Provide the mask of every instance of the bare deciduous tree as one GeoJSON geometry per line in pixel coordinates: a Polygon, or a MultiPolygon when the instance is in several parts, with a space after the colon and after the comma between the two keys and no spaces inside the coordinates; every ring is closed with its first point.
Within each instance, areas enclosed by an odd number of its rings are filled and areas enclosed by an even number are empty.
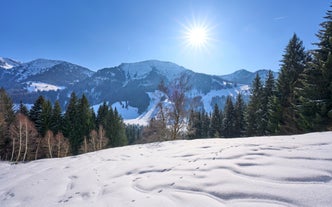
{"type": "Polygon", "coordinates": [[[24,115],[20,113],[19,112],[16,116],[16,120],[11,124],[10,129],[10,133],[12,144],[12,150],[11,161],[17,161],[15,162],[21,161],[30,160],[33,158],[34,146],[35,146],[38,134],[33,123],[24,115]]]}
{"type": "Polygon", "coordinates": [[[57,157],[63,157],[68,156],[69,152],[69,149],[70,145],[68,139],[65,138],[61,132],[60,132],[56,134],[55,137],[57,157]]]}
{"type": "Polygon", "coordinates": [[[173,140],[177,139],[180,131],[184,125],[185,119],[187,112],[185,107],[186,93],[190,90],[189,81],[189,75],[186,73],[182,73],[179,78],[176,79],[170,83],[168,87],[166,87],[164,82],[161,82],[159,89],[160,90],[166,95],[168,99],[172,104],[172,105],[167,111],[165,114],[167,116],[168,124],[170,124],[170,132],[171,130],[170,138],[173,140]]]}

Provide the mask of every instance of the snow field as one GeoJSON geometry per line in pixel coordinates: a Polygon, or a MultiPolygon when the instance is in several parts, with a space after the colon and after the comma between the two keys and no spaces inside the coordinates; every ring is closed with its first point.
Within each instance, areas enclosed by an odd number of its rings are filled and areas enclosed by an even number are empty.
{"type": "Polygon", "coordinates": [[[236,206],[244,207],[251,206],[275,207],[280,206],[332,206],[332,132],[288,136],[262,137],[231,139],[212,139],[186,140],[138,145],[109,149],[77,156],[58,159],[47,159],[21,164],[13,165],[7,162],[0,162],[0,206],[8,207],[15,206],[119,206],[236,206]]]}

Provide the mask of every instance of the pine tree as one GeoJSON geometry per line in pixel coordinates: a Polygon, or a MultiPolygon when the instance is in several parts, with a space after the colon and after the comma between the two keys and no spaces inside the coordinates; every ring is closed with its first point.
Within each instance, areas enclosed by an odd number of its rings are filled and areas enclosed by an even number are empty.
{"type": "Polygon", "coordinates": [[[15,114],[13,108],[13,104],[11,99],[3,88],[0,88],[0,160],[9,160],[10,158],[11,152],[11,148],[10,129],[9,131],[10,126],[15,120],[15,114]]]}
{"type": "Polygon", "coordinates": [[[263,90],[262,107],[262,124],[260,128],[261,134],[264,135],[270,134],[269,127],[269,122],[271,118],[270,115],[270,109],[269,107],[271,103],[270,102],[275,93],[275,82],[274,77],[272,71],[269,71],[265,82],[263,90]]]}
{"type": "Polygon", "coordinates": [[[51,126],[52,109],[52,105],[50,101],[48,99],[47,101],[45,100],[42,105],[42,110],[40,116],[40,122],[41,124],[40,129],[40,133],[42,137],[44,137],[47,131],[50,130],[51,126]]]}
{"type": "Polygon", "coordinates": [[[22,101],[20,101],[19,109],[18,112],[26,116],[30,115],[29,114],[29,111],[25,105],[24,105],[22,101]]]}
{"type": "Polygon", "coordinates": [[[109,146],[114,147],[122,146],[127,144],[128,142],[125,132],[125,126],[121,117],[118,113],[116,107],[114,110],[111,108],[110,108],[107,121],[108,123],[106,129],[106,136],[110,139],[109,146]]]}
{"type": "Polygon", "coordinates": [[[297,85],[300,84],[299,78],[301,73],[303,72],[306,66],[308,59],[308,55],[305,51],[302,41],[294,34],[287,46],[282,60],[281,69],[277,82],[277,97],[279,100],[281,111],[280,131],[283,134],[289,134],[299,132],[299,128],[297,124],[296,107],[295,107],[298,101],[294,92],[297,85]]]}
{"type": "Polygon", "coordinates": [[[225,108],[224,111],[224,116],[222,124],[222,129],[224,137],[230,138],[228,137],[234,137],[236,133],[235,124],[235,112],[232,100],[230,96],[227,97],[225,108]]]}
{"type": "Polygon", "coordinates": [[[210,126],[211,120],[209,114],[206,112],[202,111],[200,116],[202,120],[202,126],[201,133],[199,137],[202,138],[209,138],[210,126]]]}
{"type": "Polygon", "coordinates": [[[77,96],[76,95],[74,91],[71,95],[64,118],[64,137],[68,137],[70,145],[71,152],[76,156],[79,152],[80,145],[82,144],[83,138],[82,136],[81,138],[81,132],[79,131],[81,128],[79,121],[79,113],[77,96]]]}
{"type": "Polygon", "coordinates": [[[211,118],[210,131],[210,137],[221,137],[221,135],[222,129],[221,131],[222,125],[222,120],[221,113],[217,104],[215,104],[214,107],[211,118]]]}
{"type": "Polygon", "coordinates": [[[321,28],[317,35],[319,42],[315,44],[319,48],[313,52],[313,60],[306,69],[301,78],[302,87],[297,90],[299,97],[299,101],[298,108],[300,117],[299,122],[302,129],[306,131],[311,131],[332,130],[332,11],[328,10],[325,17],[325,21],[320,24],[321,28]]]}
{"type": "Polygon", "coordinates": [[[256,74],[256,76],[253,82],[253,87],[251,90],[251,94],[247,109],[245,118],[247,123],[246,132],[247,136],[250,136],[261,135],[259,132],[259,128],[261,127],[262,115],[263,114],[262,107],[263,86],[262,85],[261,80],[258,74],[256,74]]]}
{"type": "Polygon", "coordinates": [[[32,107],[29,112],[29,117],[32,122],[34,122],[36,128],[39,134],[42,134],[43,131],[42,126],[42,121],[41,116],[43,108],[43,103],[44,105],[45,100],[43,96],[39,96],[32,107]]]}
{"type": "Polygon", "coordinates": [[[198,122],[199,116],[199,115],[196,111],[195,112],[192,108],[189,113],[189,116],[187,128],[187,136],[189,139],[193,139],[197,138],[197,134],[199,126],[196,126],[200,123],[198,122]]]}
{"type": "Polygon", "coordinates": [[[235,132],[234,136],[237,137],[239,137],[244,136],[245,132],[245,124],[246,126],[245,118],[245,114],[246,106],[243,97],[241,93],[240,92],[237,96],[236,101],[234,108],[235,112],[235,123],[234,121],[235,132]]]}
{"type": "Polygon", "coordinates": [[[96,125],[99,129],[100,124],[101,125],[105,128],[106,128],[107,122],[107,117],[109,112],[109,108],[106,103],[107,102],[103,102],[103,104],[99,106],[97,113],[96,124],[96,125]]]}
{"type": "Polygon", "coordinates": [[[50,128],[53,132],[55,135],[63,131],[63,119],[61,107],[59,101],[57,100],[54,105],[52,112],[51,119],[51,124],[50,128]]]}

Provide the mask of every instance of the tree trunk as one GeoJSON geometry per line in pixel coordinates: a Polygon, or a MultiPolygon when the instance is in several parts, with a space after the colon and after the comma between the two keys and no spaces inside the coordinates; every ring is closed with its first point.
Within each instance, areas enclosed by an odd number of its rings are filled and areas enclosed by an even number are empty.
{"type": "Polygon", "coordinates": [[[57,137],[58,135],[58,150],[57,157],[59,158],[61,154],[61,139],[58,133],[57,137]]]}
{"type": "Polygon", "coordinates": [[[10,161],[12,162],[14,158],[15,146],[15,139],[13,136],[13,142],[12,153],[10,161]]]}
{"type": "Polygon", "coordinates": [[[51,133],[49,130],[47,133],[48,137],[47,138],[48,142],[48,146],[50,158],[53,158],[52,153],[51,138],[51,133]]]}
{"type": "Polygon", "coordinates": [[[84,140],[84,153],[87,153],[87,139],[85,135],[84,140]]]}
{"type": "Polygon", "coordinates": [[[37,160],[38,156],[39,149],[40,145],[41,139],[39,138],[36,151],[35,156],[35,160],[37,160]]]}
{"type": "Polygon", "coordinates": [[[25,142],[25,150],[23,159],[23,163],[25,161],[28,149],[28,124],[26,119],[25,122],[25,139],[26,137],[25,142]]]}
{"type": "Polygon", "coordinates": [[[20,119],[19,124],[19,149],[16,161],[17,163],[19,160],[22,148],[22,123],[20,119]]]}

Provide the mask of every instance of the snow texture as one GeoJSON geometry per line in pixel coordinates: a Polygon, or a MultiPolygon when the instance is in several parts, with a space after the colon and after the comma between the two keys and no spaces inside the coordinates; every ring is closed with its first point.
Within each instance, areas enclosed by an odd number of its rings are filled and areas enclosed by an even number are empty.
{"type": "Polygon", "coordinates": [[[27,87],[28,92],[46,91],[53,91],[62,90],[66,88],[63,86],[58,86],[51,84],[39,82],[27,82],[28,86],[27,87]]]}
{"type": "Polygon", "coordinates": [[[112,108],[117,110],[120,115],[125,119],[131,119],[135,118],[139,116],[138,109],[138,108],[127,105],[127,103],[125,102],[117,102],[113,104],[112,103],[112,108]]]}
{"type": "Polygon", "coordinates": [[[260,207],[295,206],[307,207],[318,206],[323,207],[331,206],[332,200],[332,132],[288,136],[264,137],[230,139],[205,139],[186,141],[178,141],[129,146],[104,150],[83,155],[57,159],[47,159],[19,164],[11,164],[7,162],[0,162],[0,207],[7,207],[22,206],[29,207],[50,207],[67,206],[74,207],[97,206],[101,207],[142,206],[205,206],[214,207],[232,206],[241,207],[256,206],[260,207]]]}

